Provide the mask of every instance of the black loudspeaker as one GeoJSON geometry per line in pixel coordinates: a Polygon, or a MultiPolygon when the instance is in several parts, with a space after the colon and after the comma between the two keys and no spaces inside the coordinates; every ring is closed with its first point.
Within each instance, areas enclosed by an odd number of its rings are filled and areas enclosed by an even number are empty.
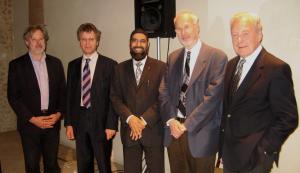
{"type": "Polygon", "coordinates": [[[173,20],[175,16],[176,6],[175,0],[135,0],[135,28],[141,28],[145,30],[148,34],[150,38],[157,37],[169,38],[170,37],[175,37],[175,33],[173,20]]]}

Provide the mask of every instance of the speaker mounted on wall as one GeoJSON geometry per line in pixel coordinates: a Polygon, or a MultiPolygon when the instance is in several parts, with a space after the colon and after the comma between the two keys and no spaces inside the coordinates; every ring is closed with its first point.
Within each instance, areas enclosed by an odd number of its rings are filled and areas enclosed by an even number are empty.
{"type": "Polygon", "coordinates": [[[175,16],[176,6],[175,0],[135,0],[135,28],[141,28],[145,30],[148,34],[150,38],[158,37],[167,38],[171,37],[175,37],[174,25],[173,20],[175,16]]]}

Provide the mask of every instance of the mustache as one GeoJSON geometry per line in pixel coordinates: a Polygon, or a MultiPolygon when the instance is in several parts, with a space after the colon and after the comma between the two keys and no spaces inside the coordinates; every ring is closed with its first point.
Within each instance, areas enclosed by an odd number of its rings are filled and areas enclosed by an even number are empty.
{"type": "Polygon", "coordinates": [[[145,48],[140,46],[137,46],[132,48],[135,49],[139,48],[145,50],[145,48]]]}

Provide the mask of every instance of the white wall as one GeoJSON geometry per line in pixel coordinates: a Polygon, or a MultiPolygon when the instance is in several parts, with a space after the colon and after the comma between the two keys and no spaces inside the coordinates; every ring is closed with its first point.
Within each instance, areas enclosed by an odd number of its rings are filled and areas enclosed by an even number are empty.
{"type": "MultiPolygon", "coordinates": [[[[291,65],[298,104],[300,101],[300,76],[299,78],[300,70],[296,65],[300,62],[297,57],[300,53],[300,13],[298,8],[300,7],[300,1],[296,0],[290,0],[286,1],[278,0],[228,0],[224,1],[218,0],[184,0],[177,0],[177,9],[188,9],[193,11],[200,16],[201,30],[201,36],[202,40],[223,50],[227,53],[229,57],[233,57],[234,53],[232,49],[229,28],[229,20],[233,13],[240,11],[250,11],[258,13],[262,18],[264,25],[264,37],[263,44],[265,48],[291,65]]],[[[45,22],[48,26],[50,37],[48,48],[48,52],[61,58],[65,66],[65,71],[67,68],[67,63],[73,59],[81,55],[81,52],[76,39],[76,29],[81,23],[88,22],[94,23],[102,32],[102,36],[100,46],[100,52],[120,62],[129,58],[128,42],[130,33],[134,28],[134,7],[133,0],[74,0],[52,0],[50,1],[44,1],[45,11],[45,22]]],[[[299,129],[290,136],[290,137],[283,147],[280,160],[280,168],[273,168],[273,173],[297,173],[300,169],[299,160],[300,150],[300,142],[299,129]]],[[[114,160],[122,163],[122,151],[119,136],[115,141],[114,156],[114,160]]],[[[167,39],[161,39],[162,60],[166,60],[167,39]]],[[[151,39],[150,55],[156,57],[156,39],[151,39]]],[[[171,51],[180,46],[177,39],[171,39],[170,50],[171,51]]],[[[67,143],[62,129],[62,142],[67,143]]]]}

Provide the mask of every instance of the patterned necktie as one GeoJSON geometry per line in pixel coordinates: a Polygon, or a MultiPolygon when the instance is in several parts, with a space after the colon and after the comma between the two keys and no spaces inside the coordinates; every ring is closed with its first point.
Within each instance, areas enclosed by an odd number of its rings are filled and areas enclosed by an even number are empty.
{"type": "Polygon", "coordinates": [[[190,56],[191,52],[189,50],[187,53],[185,65],[185,68],[183,80],[183,84],[181,88],[179,101],[178,106],[177,106],[180,111],[184,117],[185,115],[186,117],[186,109],[185,105],[186,101],[186,91],[188,87],[188,85],[190,78],[190,68],[189,64],[190,60],[190,56]]]}
{"type": "Polygon", "coordinates": [[[84,107],[89,108],[91,105],[91,76],[90,72],[89,63],[91,59],[87,58],[85,64],[84,68],[83,68],[82,85],[82,103],[84,107]]]}
{"type": "Polygon", "coordinates": [[[139,84],[142,73],[141,67],[142,63],[143,62],[138,62],[137,61],[136,66],[137,67],[135,72],[136,82],[138,86],[139,84]]]}
{"type": "Polygon", "coordinates": [[[238,86],[241,76],[243,68],[244,63],[246,62],[245,58],[241,58],[241,59],[238,64],[236,73],[235,74],[233,77],[232,82],[231,90],[231,94],[233,97],[236,92],[238,88],[238,86]]]}

